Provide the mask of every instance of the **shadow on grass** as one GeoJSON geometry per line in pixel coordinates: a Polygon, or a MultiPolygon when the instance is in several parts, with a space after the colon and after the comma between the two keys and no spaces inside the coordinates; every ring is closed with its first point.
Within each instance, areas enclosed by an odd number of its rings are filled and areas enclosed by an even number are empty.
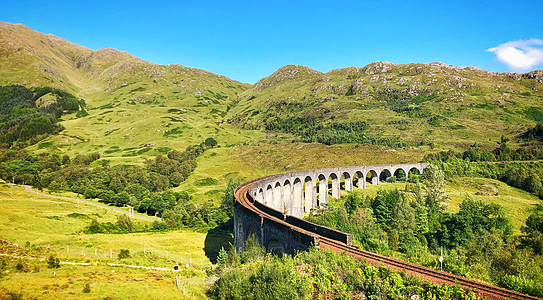
{"type": "Polygon", "coordinates": [[[217,259],[218,253],[222,246],[227,252],[233,242],[233,234],[231,230],[227,230],[230,226],[225,226],[228,222],[208,231],[205,239],[204,248],[205,255],[209,258],[212,263],[215,264],[217,259]]]}

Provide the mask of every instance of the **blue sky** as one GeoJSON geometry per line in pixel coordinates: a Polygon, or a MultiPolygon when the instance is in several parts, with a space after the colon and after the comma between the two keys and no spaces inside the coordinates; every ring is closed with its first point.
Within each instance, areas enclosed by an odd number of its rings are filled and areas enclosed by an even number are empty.
{"type": "Polygon", "coordinates": [[[394,63],[429,62],[437,61],[459,66],[474,66],[486,70],[524,72],[535,69],[543,69],[543,0],[520,1],[372,1],[191,1],[47,1],[1,0],[0,21],[22,23],[39,32],[50,33],[92,49],[115,48],[152,62],[162,64],[179,64],[202,69],[244,82],[254,83],[286,64],[306,65],[322,72],[350,66],[360,67],[375,61],[390,61],[394,63]]]}

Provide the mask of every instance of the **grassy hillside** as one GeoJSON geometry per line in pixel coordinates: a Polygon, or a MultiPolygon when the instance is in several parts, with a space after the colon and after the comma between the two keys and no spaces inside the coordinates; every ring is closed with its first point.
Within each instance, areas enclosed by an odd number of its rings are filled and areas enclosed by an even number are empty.
{"type": "Polygon", "coordinates": [[[205,71],[178,65],[163,66],[144,61],[124,52],[113,49],[100,49],[95,51],[72,43],[52,35],[39,33],[23,25],[0,22],[0,85],[11,85],[18,84],[30,87],[48,86],[66,90],[85,100],[89,117],[78,118],[73,114],[68,114],[62,124],[67,129],[59,135],[43,141],[42,145],[30,149],[45,149],[73,155],[96,150],[104,157],[120,163],[142,163],[141,154],[151,151],[144,156],[166,152],[170,149],[182,149],[189,145],[202,142],[207,137],[213,137],[224,146],[235,144],[258,137],[259,133],[243,131],[223,123],[223,117],[239,93],[249,86],[205,71]]]}
{"type": "Polygon", "coordinates": [[[543,72],[537,71],[525,74],[501,73],[480,70],[472,67],[462,68],[438,63],[397,65],[387,62],[376,62],[361,68],[353,67],[334,70],[324,74],[304,66],[288,65],[281,68],[271,75],[261,80],[240,95],[239,101],[227,116],[229,122],[251,129],[269,128],[296,134],[308,140],[326,132],[331,124],[342,122],[365,122],[366,127],[359,130],[370,136],[402,141],[412,146],[427,145],[439,148],[466,147],[474,143],[490,147],[503,135],[514,136],[524,131],[538,121],[543,121],[541,106],[543,94],[543,72]],[[304,129],[319,126],[320,131],[308,134],[304,129]]]}

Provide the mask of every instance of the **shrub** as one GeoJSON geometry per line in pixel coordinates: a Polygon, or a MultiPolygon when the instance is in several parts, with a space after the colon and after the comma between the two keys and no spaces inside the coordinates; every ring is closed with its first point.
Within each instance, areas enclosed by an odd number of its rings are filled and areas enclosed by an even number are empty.
{"type": "Polygon", "coordinates": [[[129,258],[131,257],[130,252],[128,249],[121,249],[119,255],[118,253],[118,258],[120,259],[129,258]]]}
{"type": "Polygon", "coordinates": [[[48,260],[47,262],[48,264],[48,268],[58,268],[60,267],[60,263],[59,259],[51,255],[48,260]]]}

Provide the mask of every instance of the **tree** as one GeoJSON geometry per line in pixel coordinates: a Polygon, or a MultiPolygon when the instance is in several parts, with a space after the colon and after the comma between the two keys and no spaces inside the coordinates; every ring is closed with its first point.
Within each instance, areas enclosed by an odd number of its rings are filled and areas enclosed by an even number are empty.
{"type": "Polygon", "coordinates": [[[359,193],[355,192],[351,193],[349,193],[345,198],[345,200],[344,205],[346,210],[349,215],[353,213],[356,209],[362,205],[363,201],[362,202],[362,197],[359,193]]]}
{"type": "Polygon", "coordinates": [[[227,262],[228,256],[227,251],[223,248],[225,247],[221,247],[221,248],[218,253],[217,260],[217,264],[221,266],[222,265],[223,265],[227,262]]]}
{"type": "Polygon", "coordinates": [[[60,262],[58,258],[51,255],[48,259],[47,264],[48,262],[48,268],[59,268],[60,266],[60,262]]]}
{"type": "Polygon", "coordinates": [[[397,190],[379,190],[376,197],[374,199],[371,204],[377,223],[384,225],[388,227],[391,223],[394,217],[394,208],[398,201],[401,196],[399,191],[397,190]]]}
{"type": "Polygon", "coordinates": [[[116,225],[123,231],[125,232],[129,232],[133,230],[134,226],[132,220],[125,214],[121,214],[123,215],[118,216],[116,225]]]}
{"type": "Polygon", "coordinates": [[[358,207],[352,212],[351,217],[351,222],[359,228],[363,230],[373,227],[374,223],[370,209],[361,207],[358,207]]]}
{"type": "Polygon", "coordinates": [[[129,258],[131,257],[129,249],[121,249],[118,255],[119,260],[120,259],[129,258]]]}
{"type": "Polygon", "coordinates": [[[430,199],[434,203],[437,208],[442,208],[444,202],[448,199],[448,195],[446,194],[445,181],[445,177],[444,173],[441,169],[434,165],[429,165],[424,171],[423,176],[425,180],[424,185],[425,190],[430,199]]]}
{"type": "Polygon", "coordinates": [[[240,254],[242,263],[247,263],[260,259],[265,256],[266,252],[265,248],[261,246],[254,235],[251,235],[246,239],[244,248],[243,248],[241,253],[240,254]]]}
{"type": "Polygon", "coordinates": [[[207,138],[204,142],[204,144],[208,147],[213,147],[217,146],[218,142],[214,139],[210,137],[211,138],[207,138]]]}
{"type": "Polygon", "coordinates": [[[394,217],[392,221],[392,228],[396,229],[400,235],[413,235],[413,232],[417,225],[415,217],[415,210],[410,204],[409,200],[405,197],[401,196],[398,200],[397,204],[394,209],[394,217]]]}

